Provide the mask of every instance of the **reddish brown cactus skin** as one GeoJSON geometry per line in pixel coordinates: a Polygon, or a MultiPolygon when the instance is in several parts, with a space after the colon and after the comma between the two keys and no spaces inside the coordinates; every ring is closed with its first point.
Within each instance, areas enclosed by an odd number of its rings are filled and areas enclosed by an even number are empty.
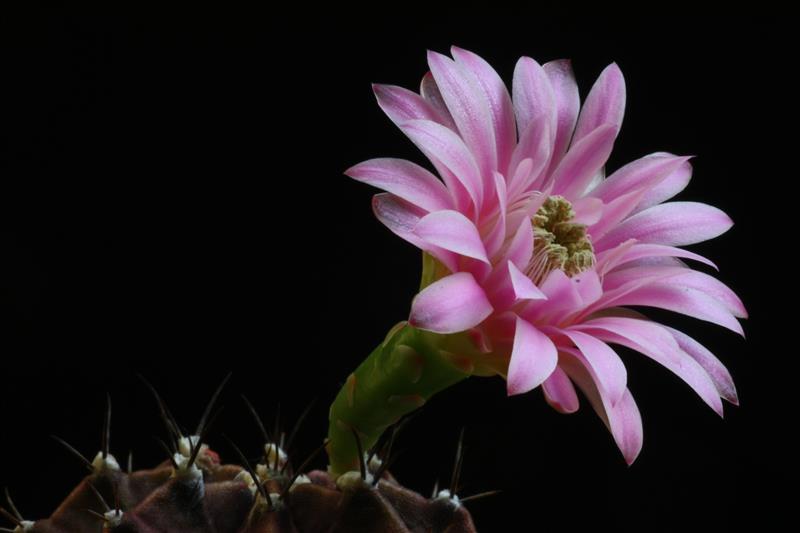
{"type": "MultiPolygon", "coordinates": [[[[173,475],[174,467],[169,461],[153,469],[129,473],[107,468],[85,477],[51,516],[15,530],[36,533],[153,533],[171,532],[192,533],[378,533],[473,533],[475,529],[467,509],[450,500],[426,498],[402,486],[387,473],[375,485],[363,482],[342,491],[325,471],[308,472],[310,483],[296,484],[271,508],[239,474],[246,470],[241,466],[218,464],[216,454],[205,452],[199,463],[203,476],[173,475]],[[87,510],[102,514],[108,510],[92,488],[100,494],[105,502],[119,502],[121,517],[118,524],[112,524],[87,510]]],[[[287,479],[275,478],[265,483],[266,493],[280,494],[287,483],[287,479]]]]}

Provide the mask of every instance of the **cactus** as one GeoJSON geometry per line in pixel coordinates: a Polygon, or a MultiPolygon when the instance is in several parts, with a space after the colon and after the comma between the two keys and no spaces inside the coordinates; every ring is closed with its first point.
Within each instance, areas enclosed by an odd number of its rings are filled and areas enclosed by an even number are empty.
{"type": "Polygon", "coordinates": [[[194,435],[184,435],[158,393],[148,384],[156,399],[169,436],[169,444],[159,440],[168,458],[153,469],[132,471],[130,456],[126,471],[110,452],[111,400],[107,405],[101,449],[91,461],[63,440],[53,437],[84,464],[88,473],[49,518],[34,521],[26,520],[6,491],[7,509],[0,506],[0,511],[14,526],[0,531],[42,533],[136,533],[175,532],[198,533],[305,533],[383,532],[392,533],[430,532],[467,533],[476,531],[469,513],[455,494],[461,465],[460,443],[450,489],[435,492],[430,499],[401,485],[388,471],[393,443],[400,427],[396,424],[387,436],[369,450],[362,450],[357,432],[352,436],[362,458],[357,471],[351,471],[335,478],[326,471],[305,469],[325,447],[327,440],[297,467],[287,451],[296,432],[297,424],[287,440],[285,433],[269,433],[252,405],[245,401],[263,437],[262,457],[254,467],[237,446],[229,442],[239,464],[226,464],[206,443],[206,437],[215,419],[213,408],[228,377],[215,392],[194,435]]]}

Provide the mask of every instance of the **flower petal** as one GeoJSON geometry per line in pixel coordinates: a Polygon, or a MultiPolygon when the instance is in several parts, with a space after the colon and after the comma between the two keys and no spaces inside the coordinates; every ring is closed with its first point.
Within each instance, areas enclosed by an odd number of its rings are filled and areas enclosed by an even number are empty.
{"type": "Polygon", "coordinates": [[[489,263],[485,248],[478,231],[474,224],[461,213],[451,210],[444,210],[425,215],[417,224],[413,232],[424,241],[428,243],[467,257],[477,259],[484,262],[489,263]]]}
{"type": "Polygon", "coordinates": [[[470,329],[478,325],[492,313],[492,308],[484,292],[471,274],[464,272],[458,272],[439,280],[428,286],[415,296],[413,301],[409,321],[412,326],[437,333],[455,333],[470,329]]]}
{"type": "MultiPolygon", "coordinates": [[[[637,212],[670,199],[686,188],[692,177],[692,164],[687,160],[679,166],[679,167],[653,187],[649,189],[636,209],[637,212]]],[[[661,153],[657,155],[672,155],[661,153]]]]}
{"type": "Polygon", "coordinates": [[[543,113],[534,117],[527,125],[526,129],[521,131],[521,137],[512,155],[510,168],[515,170],[509,189],[509,196],[512,202],[522,193],[529,191],[539,184],[540,179],[543,178],[552,153],[552,133],[550,129],[550,118],[543,113]],[[518,172],[526,160],[530,161],[530,168],[525,172],[518,172]]]}
{"type": "Polygon", "coordinates": [[[419,222],[427,213],[420,208],[404,200],[389,193],[381,193],[373,196],[372,206],[375,217],[394,233],[422,250],[427,251],[446,266],[451,272],[457,268],[457,258],[453,253],[427,243],[423,241],[413,231],[419,222]]]}
{"type": "Polygon", "coordinates": [[[615,62],[606,67],[600,75],[588,94],[580,113],[576,126],[572,144],[574,145],[603,125],[611,125],[618,132],[622,122],[625,108],[626,98],[625,80],[619,68],[615,62]]]}
{"type": "Polygon", "coordinates": [[[580,100],[578,88],[570,61],[565,59],[545,63],[542,67],[550,81],[554,93],[557,117],[553,153],[553,167],[557,164],[566,151],[572,137],[580,108],[580,100]]]}
{"type": "Polygon", "coordinates": [[[616,405],[612,405],[607,395],[597,384],[597,378],[593,373],[591,367],[581,353],[573,349],[563,348],[559,358],[559,365],[567,374],[570,378],[584,393],[595,411],[605,424],[611,433],[627,464],[632,464],[638,456],[641,450],[643,442],[643,430],[640,412],[629,390],[625,390],[621,399],[616,405]]]}
{"type": "Polygon", "coordinates": [[[345,174],[357,180],[382,189],[428,211],[434,211],[453,208],[453,201],[447,189],[441,181],[425,169],[409,161],[391,158],[380,158],[366,161],[358,164],[345,171],[345,174]]]}
{"type": "Polygon", "coordinates": [[[616,405],[622,397],[626,389],[627,381],[627,371],[619,356],[608,345],[594,337],[576,329],[559,330],[570,339],[584,356],[594,372],[598,383],[607,394],[612,405],[616,405]]]}
{"type": "Polygon", "coordinates": [[[424,100],[429,104],[436,114],[436,118],[434,120],[454,131],[457,131],[457,127],[446,105],[439,89],[433,77],[432,73],[428,71],[423,78],[420,85],[420,93],[424,100]]]}
{"type": "Polygon", "coordinates": [[[719,325],[744,336],[744,332],[741,325],[725,306],[707,294],[695,289],[670,283],[671,279],[666,281],[660,281],[649,283],[614,299],[614,306],[635,305],[661,308],[710,322],[719,325]]]}
{"type": "Polygon", "coordinates": [[[718,267],[711,261],[704,257],[689,251],[680,248],[655,244],[639,244],[634,241],[625,241],[630,243],[622,253],[616,254],[617,247],[606,251],[598,255],[597,259],[598,271],[601,265],[604,273],[629,262],[641,259],[655,257],[675,257],[695,260],[718,270],[718,267]],[[617,257],[610,257],[615,254],[617,257]]]}
{"type": "Polygon", "coordinates": [[[498,157],[498,166],[504,173],[509,162],[512,151],[516,143],[516,132],[513,106],[506,86],[495,70],[482,58],[472,52],[453,46],[450,51],[456,61],[472,73],[486,96],[491,114],[498,157]]]}
{"type": "Polygon", "coordinates": [[[587,188],[595,175],[605,164],[612,150],[617,133],[614,126],[606,124],[599,127],[578,141],[573,143],[569,150],[550,177],[550,181],[554,187],[553,192],[570,200],[581,196],[587,188]]]}
{"type": "Polygon", "coordinates": [[[576,412],[579,408],[579,400],[573,384],[567,375],[560,367],[556,367],[552,374],[542,383],[542,389],[547,403],[557,411],[563,414],[570,414],[576,412]]]}
{"type": "Polygon", "coordinates": [[[415,235],[413,231],[418,223],[427,213],[425,210],[389,193],[381,193],[373,196],[372,207],[376,218],[389,228],[392,232],[411,243],[420,248],[424,248],[424,245],[419,237],[415,235]]]}
{"type": "Polygon", "coordinates": [[[521,318],[517,317],[514,341],[511,358],[509,364],[507,380],[507,388],[508,396],[527,392],[539,386],[555,370],[558,359],[557,351],[552,340],[534,326],[521,318]]]}
{"type": "MultiPolygon", "coordinates": [[[[464,187],[478,210],[482,204],[483,192],[483,185],[478,167],[471,153],[460,137],[453,131],[435,122],[427,120],[414,120],[403,123],[400,127],[409,138],[425,153],[440,172],[446,181],[450,174],[464,187]],[[442,172],[441,166],[445,167],[442,172]]],[[[452,188],[448,182],[448,188],[452,188]]]]}
{"type": "Polygon", "coordinates": [[[648,356],[678,376],[692,388],[706,404],[722,417],[723,410],[718,391],[708,374],[694,359],[680,349],[675,339],[669,332],[654,322],[624,317],[604,317],[588,321],[577,327],[581,331],[585,331],[606,341],[622,345],[648,356]]]}
{"type": "Polygon", "coordinates": [[[380,107],[394,123],[398,125],[409,120],[421,119],[439,121],[438,114],[429,103],[424,100],[420,95],[399,86],[379,84],[373,84],[372,88],[380,107]]]}
{"type": "Polygon", "coordinates": [[[601,251],[611,248],[624,241],[633,238],[641,242],[677,246],[693,244],[714,238],[727,231],[733,224],[730,218],[721,210],[705,204],[693,202],[672,202],[651,207],[632,216],[594,243],[596,250],[601,251]]]}
{"type": "Polygon", "coordinates": [[[525,269],[530,261],[533,251],[533,246],[534,236],[532,223],[524,218],[519,225],[507,248],[502,255],[501,262],[507,260],[513,262],[520,270],[525,269]]]}
{"type": "Polygon", "coordinates": [[[681,349],[695,360],[702,367],[703,367],[713,382],[720,396],[735,405],[739,405],[738,395],[732,378],[726,367],[706,348],[698,342],[684,333],[667,326],[661,326],[672,334],[681,349]]]}
{"type": "Polygon", "coordinates": [[[468,74],[463,67],[444,55],[428,51],[428,63],[436,83],[465,143],[471,150],[482,175],[488,178],[497,167],[496,147],[493,129],[486,126],[492,122],[489,106],[485,93],[478,87],[474,77],[468,74]]]}
{"type": "Polygon", "coordinates": [[[533,281],[524,274],[515,266],[513,262],[508,261],[508,265],[509,277],[516,299],[538,300],[547,299],[547,297],[533,282],[533,281]]]}
{"type": "Polygon", "coordinates": [[[550,134],[554,137],[556,129],[555,97],[550,80],[543,68],[534,59],[527,57],[523,57],[518,60],[514,70],[512,86],[512,99],[519,132],[526,132],[531,122],[539,115],[546,115],[550,134]]]}
{"type": "Polygon", "coordinates": [[[590,192],[592,197],[600,198],[607,204],[619,197],[635,191],[644,190],[645,195],[665,179],[688,164],[689,157],[663,153],[654,153],[628,163],[614,172],[590,192]]]}

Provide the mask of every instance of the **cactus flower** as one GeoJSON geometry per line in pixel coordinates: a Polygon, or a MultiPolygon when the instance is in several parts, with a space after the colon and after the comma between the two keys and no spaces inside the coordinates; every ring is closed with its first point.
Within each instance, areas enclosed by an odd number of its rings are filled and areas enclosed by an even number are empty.
{"type": "MultiPolygon", "coordinates": [[[[626,346],[654,360],[681,378],[720,416],[723,412],[721,398],[737,404],[736,391],[729,372],[712,353],[688,335],[652,320],[629,306],[667,309],[744,333],[738,319],[746,317],[744,306],[732,290],[708,274],[691,268],[683,259],[715,266],[707,259],[680,247],[715,238],[733,225],[726,213],[702,203],[669,200],[687,186],[692,170],[689,157],[660,152],[632,161],[606,176],[604,167],[620,130],[626,98],[624,77],[615,63],[604,69],[582,104],[569,60],[540,64],[525,56],[517,62],[510,93],[494,68],[474,53],[453,47],[452,58],[431,51],[419,94],[396,86],[374,85],[379,105],[408,138],[426,155],[438,175],[413,162],[388,158],[368,160],[345,171],[349,177],[385,190],[373,198],[374,213],[390,230],[424,252],[423,284],[411,305],[410,317],[397,330],[415,341],[397,343],[380,377],[354,374],[351,379],[376,380],[373,389],[398,385],[389,368],[400,368],[410,383],[414,365],[430,365],[430,358],[446,359],[464,374],[499,375],[506,379],[508,395],[521,394],[541,386],[546,401],[560,413],[578,410],[577,386],[609,429],[626,462],[633,463],[643,444],[641,415],[627,386],[627,370],[612,345],[626,346]]],[[[367,409],[362,416],[332,415],[332,424],[385,428],[390,419],[368,421],[367,409]]],[[[356,384],[347,380],[341,402],[357,409],[356,384]]],[[[405,387],[394,399],[413,403],[413,386],[405,387]]],[[[442,379],[441,389],[457,379],[453,373],[442,379]]]]}

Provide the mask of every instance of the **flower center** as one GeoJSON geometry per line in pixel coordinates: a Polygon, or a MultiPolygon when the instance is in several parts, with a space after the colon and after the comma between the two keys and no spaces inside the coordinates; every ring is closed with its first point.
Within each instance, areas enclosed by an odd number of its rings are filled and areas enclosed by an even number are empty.
{"type": "Polygon", "coordinates": [[[571,277],[593,266],[595,260],[593,247],[586,232],[586,225],[571,222],[576,215],[570,202],[560,196],[549,196],[532,218],[534,234],[534,252],[526,273],[538,285],[552,270],[559,269],[571,277]]]}

